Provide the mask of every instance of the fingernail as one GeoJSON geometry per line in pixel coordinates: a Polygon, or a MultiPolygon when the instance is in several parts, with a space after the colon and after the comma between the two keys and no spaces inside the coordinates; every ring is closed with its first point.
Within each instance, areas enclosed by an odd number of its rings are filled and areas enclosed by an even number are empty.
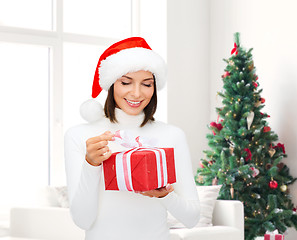
{"type": "Polygon", "coordinates": [[[171,188],[171,185],[169,184],[166,185],[166,189],[168,192],[171,188]]]}
{"type": "Polygon", "coordinates": [[[115,137],[113,137],[112,136],[111,141],[114,141],[115,139],[115,137]]]}

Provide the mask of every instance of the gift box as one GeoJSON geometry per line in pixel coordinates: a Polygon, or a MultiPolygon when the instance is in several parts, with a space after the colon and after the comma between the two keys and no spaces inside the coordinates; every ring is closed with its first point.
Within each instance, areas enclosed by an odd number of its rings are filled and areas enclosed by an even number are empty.
{"type": "Polygon", "coordinates": [[[284,235],[278,233],[278,230],[273,231],[275,232],[266,232],[266,234],[264,234],[264,240],[284,240],[284,235]]]}
{"type": "Polygon", "coordinates": [[[128,151],[113,153],[109,159],[103,162],[103,166],[105,183],[105,189],[108,190],[133,191],[147,191],[166,186],[169,183],[175,183],[176,181],[174,154],[174,148],[149,148],[137,147],[129,150],[128,151]]]}

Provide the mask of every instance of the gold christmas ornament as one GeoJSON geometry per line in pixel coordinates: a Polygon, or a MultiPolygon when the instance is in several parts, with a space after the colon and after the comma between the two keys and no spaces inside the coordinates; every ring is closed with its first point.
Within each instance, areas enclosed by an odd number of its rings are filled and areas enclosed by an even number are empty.
{"type": "Polygon", "coordinates": [[[216,176],[212,181],[212,185],[218,185],[218,180],[216,176]]]}
{"type": "Polygon", "coordinates": [[[254,62],[252,62],[248,67],[248,68],[251,72],[254,68],[254,62]]]}
{"type": "Polygon", "coordinates": [[[283,192],[286,192],[287,190],[287,185],[284,185],[284,184],[280,186],[280,190],[283,192]]]}
{"type": "Polygon", "coordinates": [[[269,152],[270,157],[273,157],[274,153],[275,155],[276,150],[272,148],[270,148],[268,152],[269,152]]]}
{"type": "Polygon", "coordinates": [[[232,155],[234,151],[234,147],[232,146],[229,147],[230,153],[232,155]]]}
{"type": "Polygon", "coordinates": [[[234,190],[232,182],[231,184],[230,192],[231,196],[232,200],[234,197],[234,190]]]}
{"type": "Polygon", "coordinates": [[[255,103],[255,106],[258,107],[261,105],[261,101],[259,101],[255,103]]]}

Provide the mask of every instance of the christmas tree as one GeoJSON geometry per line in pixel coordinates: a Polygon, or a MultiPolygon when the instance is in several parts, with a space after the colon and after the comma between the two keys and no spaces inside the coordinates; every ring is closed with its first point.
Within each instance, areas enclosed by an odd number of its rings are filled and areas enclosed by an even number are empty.
{"type": "Polygon", "coordinates": [[[216,108],[218,115],[217,121],[210,123],[209,127],[211,133],[207,134],[208,144],[211,149],[204,151],[206,157],[200,161],[201,168],[197,169],[196,181],[197,185],[222,185],[218,199],[239,200],[244,203],[245,225],[245,240],[251,240],[258,236],[263,236],[267,230],[272,231],[277,230],[283,234],[289,226],[297,228],[297,215],[289,193],[288,185],[293,183],[296,179],[289,174],[289,169],[282,161],[286,156],[284,144],[278,143],[278,135],[272,131],[267,120],[270,116],[262,111],[265,99],[261,97],[260,85],[252,57],[252,48],[247,51],[240,45],[239,33],[235,33],[234,37],[235,41],[230,58],[224,60],[227,64],[225,72],[222,76],[223,84],[223,90],[217,94],[222,98],[223,106],[216,108]]]}

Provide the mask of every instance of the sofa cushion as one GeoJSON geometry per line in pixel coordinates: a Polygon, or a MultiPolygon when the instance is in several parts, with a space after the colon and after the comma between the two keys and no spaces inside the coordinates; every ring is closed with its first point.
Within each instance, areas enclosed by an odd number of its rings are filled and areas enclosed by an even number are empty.
{"type": "MultiPolygon", "coordinates": [[[[196,227],[208,227],[213,225],[212,222],[212,217],[216,199],[218,197],[221,186],[222,185],[215,185],[211,186],[197,186],[196,185],[200,203],[200,219],[196,227]]],[[[168,214],[168,223],[170,228],[173,229],[180,228],[184,228],[184,225],[177,220],[169,213],[168,214]]]]}
{"type": "Polygon", "coordinates": [[[212,186],[197,186],[197,189],[200,202],[200,219],[197,225],[195,226],[200,227],[205,227],[212,226],[212,217],[215,204],[216,201],[219,194],[220,188],[221,190],[221,185],[214,185],[212,186]]]}

